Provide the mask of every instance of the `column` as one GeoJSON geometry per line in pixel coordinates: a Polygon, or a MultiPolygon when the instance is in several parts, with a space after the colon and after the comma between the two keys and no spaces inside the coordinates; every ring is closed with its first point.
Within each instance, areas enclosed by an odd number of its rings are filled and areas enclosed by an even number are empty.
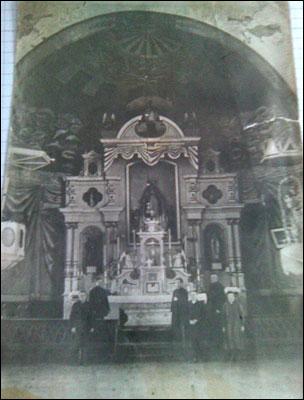
{"type": "Polygon", "coordinates": [[[71,278],[73,274],[73,251],[74,231],[73,224],[67,222],[66,227],[66,245],[65,266],[65,278],[71,278]]]}
{"type": "Polygon", "coordinates": [[[239,218],[232,218],[227,220],[230,229],[228,229],[230,232],[230,238],[232,250],[232,254],[231,267],[233,264],[233,269],[229,271],[235,273],[230,275],[232,279],[231,284],[239,287],[244,286],[243,279],[243,275],[241,272],[241,249],[240,245],[239,226],[239,218]]]}
{"type": "Polygon", "coordinates": [[[107,222],[105,223],[106,229],[105,237],[104,256],[104,273],[107,274],[108,270],[107,272],[108,265],[111,260],[111,255],[112,257],[111,250],[111,236],[113,224],[112,222],[107,222]]]}
{"type": "Polygon", "coordinates": [[[241,248],[240,244],[239,225],[239,219],[235,219],[233,225],[232,224],[234,234],[235,250],[236,268],[237,272],[241,272],[242,268],[241,259],[241,248]]]}
{"type": "Polygon", "coordinates": [[[235,272],[236,268],[235,263],[234,236],[233,225],[233,219],[227,219],[227,227],[228,249],[228,264],[229,272],[231,273],[235,272]]]}
{"type": "Polygon", "coordinates": [[[69,318],[70,308],[70,297],[69,299],[70,294],[74,289],[74,264],[73,266],[74,258],[74,231],[77,225],[78,224],[72,223],[66,223],[66,246],[65,263],[65,267],[64,298],[64,317],[65,319],[69,318]]]}
{"type": "Polygon", "coordinates": [[[78,291],[79,287],[78,282],[79,278],[78,263],[78,257],[76,257],[75,237],[75,230],[77,229],[78,225],[77,223],[72,223],[72,248],[72,290],[74,291],[78,291]]]}

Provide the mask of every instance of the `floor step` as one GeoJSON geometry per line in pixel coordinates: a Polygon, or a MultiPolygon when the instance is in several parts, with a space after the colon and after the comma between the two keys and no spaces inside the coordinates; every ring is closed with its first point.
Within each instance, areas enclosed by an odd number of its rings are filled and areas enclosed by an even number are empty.
{"type": "Polygon", "coordinates": [[[127,346],[144,347],[154,348],[161,347],[172,347],[172,342],[120,342],[116,344],[119,346],[127,346]]]}

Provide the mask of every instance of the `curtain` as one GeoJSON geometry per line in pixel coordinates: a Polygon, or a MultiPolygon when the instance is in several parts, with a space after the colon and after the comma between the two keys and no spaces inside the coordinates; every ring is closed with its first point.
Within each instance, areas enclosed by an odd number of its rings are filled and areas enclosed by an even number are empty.
{"type": "Polygon", "coordinates": [[[63,218],[59,210],[63,199],[63,183],[61,174],[52,174],[40,171],[33,174],[20,173],[12,178],[7,192],[3,218],[26,224],[25,259],[3,275],[2,294],[24,294],[28,291],[31,297],[37,299],[47,297],[52,298],[60,293],[62,283],[64,240],[64,227],[63,218]]]}

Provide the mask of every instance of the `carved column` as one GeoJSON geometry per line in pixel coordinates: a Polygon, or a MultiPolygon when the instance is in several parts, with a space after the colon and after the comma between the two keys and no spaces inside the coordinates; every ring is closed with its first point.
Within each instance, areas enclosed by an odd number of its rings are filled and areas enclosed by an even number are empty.
{"type": "Polygon", "coordinates": [[[236,268],[235,261],[235,249],[234,238],[233,223],[233,219],[227,219],[227,226],[228,224],[227,230],[228,244],[227,242],[228,252],[228,264],[229,272],[231,273],[235,272],[236,268]]]}
{"type": "Polygon", "coordinates": [[[239,225],[239,218],[232,218],[227,220],[228,226],[229,224],[228,231],[230,232],[229,237],[229,242],[232,242],[229,246],[232,257],[233,258],[229,258],[229,263],[232,281],[231,283],[239,287],[244,285],[243,279],[243,275],[241,271],[242,267],[241,262],[241,248],[240,244],[239,225]]]}
{"type": "MultiPolygon", "coordinates": [[[[75,233],[75,229],[78,225],[74,223],[67,223],[66,226],[66,245],[65,266],[65,278],[68,279],[72,278],[74,274],[74,249],[75,233]]],[[[64,288],[70,292],[73,288],[66,287],[64,288]]]]}
{"type": "Polygon", "coordinates": [[[113,222],[106,222],[105,224],[106,228],[106,232],[105,251],[105,255],[104,259],[105,263],[105,269],[109,263],[113,260],[115,254],[114,253],[114,245],[116,242],[117,227],[117,223],[113,222]]]}
{"type": "Polygon", "coordinates": [[[240,243],[239,226],[239,219],[235,219],[233,225],[232,224],[234,234],[235,252],[235,260],[236,270],[237,272],[241,272],[242,268],[241,257],[241,247],[240,243]]]}
{"type": "Polygon", "coordinates": [[[72,291],[78,289],[77,284],[77,274],[75,275],[74,255],[75,237],[75,230],[77,227],[77,223],[66,223],[66,243],[65,266],[65,275],[64,296],[67,298],[64,302],[64,317],[65,319],[69,318],[69,312],[70,308],[69,305],[70,301],[69,296],[72,291]]]}

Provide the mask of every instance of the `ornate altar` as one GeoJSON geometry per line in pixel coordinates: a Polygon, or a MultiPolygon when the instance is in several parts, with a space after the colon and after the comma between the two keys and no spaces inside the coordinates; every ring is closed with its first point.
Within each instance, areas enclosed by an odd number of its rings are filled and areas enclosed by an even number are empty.
{"type": "Polygon", "coordinates": [[[84,155],[84,166],[82,174],[76,177],[67,177],[66,188],[66,205],[61,210],[64,215],[67,229],[64,316],[68,318],[70,307],[70,293],[82,289],[89,291],[97,276],[102,276],[106,287],[111,291],[110,301],[112,309],[123,309],[128,316],[127,325],[169,325],[171,320],[170,303],[178,279],[182,279],[188,290],[207,289],[210,273],[216,272],[224,284],[238,286],[244,290],[238,226],[242,206],[239,201],[236,175],[223,172],[220,167],[217,153],[212,150],[206,151],[204,160],[198,160],[199,137],[186,137],[178,126],[168,118],[159,116],[157,120],[159,130],[153,127],[153,136],[147,136],[144,130],[151,129],[143,117],[139,116],[132,119],[121,128],[115,139],[101,139],[104,149],[104,164],[101,156],[93,151],[84,155]]]}

